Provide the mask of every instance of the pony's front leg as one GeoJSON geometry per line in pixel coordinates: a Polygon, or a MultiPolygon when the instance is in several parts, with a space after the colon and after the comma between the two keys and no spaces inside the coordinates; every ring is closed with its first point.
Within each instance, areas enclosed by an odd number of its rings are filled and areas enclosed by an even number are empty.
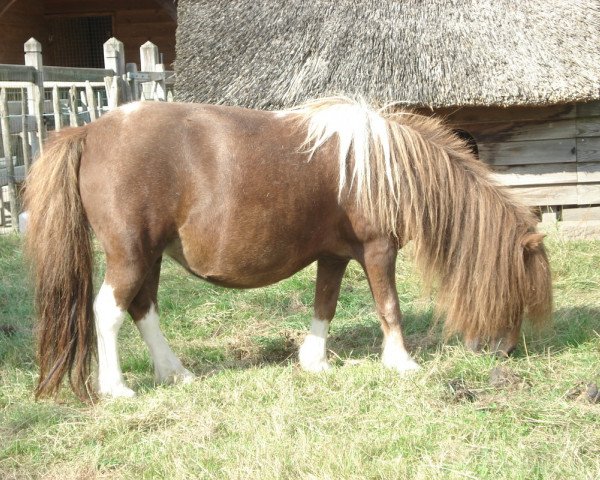
{"type": "Polygon", "coordinates": [[[397,248],[393,241],[386,239],[380,239],[364,245],[364,252],[360,261],[366,273],[380,319],[384,337],[382,357],[382,363],[387,367],[402,372],[413,371],[420,368],[417,363],[413,360],[405,348],[401,328],[401,314],[395,280],[395,268],[397,253],[397,248]]]}
{"type": "Polygon", "coordinates": [[[299,359],[301,367],[306,371],[317,372],[328,370],[330,366],[327,361],[326,341],[330,323],[335,313],[338,298],[342,279],[349,260],[336,258],[322,258],[317,261],[317,275],[314,308],[314,314],[311,325],[311,331],[305,339],[299,351],[299,359]]]}

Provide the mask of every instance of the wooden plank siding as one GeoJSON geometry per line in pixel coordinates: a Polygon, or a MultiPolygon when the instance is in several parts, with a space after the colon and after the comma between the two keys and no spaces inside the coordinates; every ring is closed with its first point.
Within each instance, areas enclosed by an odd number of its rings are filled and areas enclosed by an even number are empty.
{"type": "MultiPolygon", "coordinates": [[[[583,138],[577,138],[577,161],[584,162],[600,161],[600,137],[587,137],[583,138]]],[[[599,120],[600,123],[600,117],[599,120]]]]}
{"type": "Polygon", "coordinates": [[[553,121],[562,119],[575,118],[577,113],[577,109],[576,105],[567,104],[569,105],[554,105],[542,107],[525,107],[517,106],[508,108],[504,107],[457,107],[441,108],[433,110],[423,108],[417,109],[417,113],[428,114],[436,113],[435,114],[445,119],[446,123],[451,125],[478,124],[498,122],[531,121],[553,121]]]}
{"type": "MultiPolygon", "coordinates": [[[[557,139],[547,140],[487,143],[481,143],[477,142],[478,146],[480,159],[485,162],[493,166],[522,165],[576,162],[576,138],[566,139],[557,139]]],[[[477,139],[477,134],[470,132],[477,139]]]]}
{"type": "Polygon", "coordinates": [[[502,167],[495,168],[494,178],[499,182],[511,186],[525,186],[552,185],[578,182],[578,165],[575,163],[562,163],[558,164],[548,164],[502,167]]]}
{"type": "Polygon", "coordinates": [[[443,115],[453,129],[466,131],[476,140],[480,159],[489,164],[495,172],[494,177],[498,182],[511,186],[527,204],[542,206],[575,205],[589,205],[600,204],[600,101],[584,104],[538,107],[488,108],[483,107],[435,110],[437,115],[443,115]]]}
{"type": "Polygon", "coordinates": [[[139,47],[148,40],[158,46],[167,70],[170,70],[175,58],[175,41],[176,21],[171,18],[168,12],[153,0],[43,0],[46,15],[111,15],[113,19],[113,30],[112,35],[124,43],[126,62],[140,63],[139,47]]]}
{"type": "Polygon", "coordinates": [[[147,41],[150,41],[158,46],[167,70],[171,70],[175,57],[175,40],[176,22],[159,3],[152,0],[16,0],[0,18],[0,64],[23,64],[23,45],[29,38],[34,37],[43,44],[44,52],[44,60],[47,65],[57,65],[52,55],[52,45],[47,22],[50,17],[75,16],[112,16],[112,35],[124,43],[126,62],[140,63],[139,47],[147,41]]]}
{"type": "Polygon", "coordinates": [[[23,64],[23,45],[29,38],[34,37],[45,40],[48,36],[48,31],[45,22],[43,0],[18,0],[8,6],[6,10],[0,18],[0,63],[5,64],[23,64]]]}

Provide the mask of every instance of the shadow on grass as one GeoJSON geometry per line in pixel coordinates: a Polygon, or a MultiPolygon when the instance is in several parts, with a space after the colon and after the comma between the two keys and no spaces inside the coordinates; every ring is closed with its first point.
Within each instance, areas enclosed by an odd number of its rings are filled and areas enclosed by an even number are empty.
{"type": "MultiPolygon", "coordinates": [[[[297,362],[297,352],[308,331],[282,327],[268,336],[240,336],[219,347],[196,345],[185,348],[183,355],[184,364],[197,375],[202,377],[226,370],[237,370],[270,365],[284,365],[297,362]]],[[[538,333],[525,327],[525,344],[522,339],[514,354],[514,358],[522,358],[528,355],[555,355],[569,348],[575,348],[594,339],[600,339],[600,309],[582,306],[560,308],[555,312],[552,324],[538,333]]],[[[334,320],[328,343],[332,363],[380,356],[383,335],[378,322],[374,321],[357,325],[334,320]]],[[[445,339],[442,323],[436,325],[429,314],[408,314],[404,316],[405,343],[409,351],[419,356],[434,352],[443,344],[455,344],[460,341],[455,338],[445,339]]],[[[36,369],[33,336],[29,328],[13,327],[12,322],[7,322],[4,328],[0,328],[0,362],[5,365],[26,366],[36,369]]],[[[144,361],[144,366],[134,366],[133,371],[148,372],[148,376],[140,380],[140,386],[152,386],[151,366],[144,361]]],[[[125,362],[125,368],[132,368],[125,362]]]]}
{"type": "MultiPolygon", "coordinates": [[[[241,337],[229,343],[221,352],[207,351],[201,346],[186,351],[186,357],[191,363],[190,367],[199,376],[227,369],[243,369],[266,365],[284,365],[297,361],[297,352],[307,332],[288,328],[267,337],[241,337]]],[[[525,344],[521,341],[514,354],[515,358],[521,358],[533,354],[553,355],[567,348],[573,348],[600,337],[600,309],[585,307],[572,307],[557,310],[551,325],[539,332],[535,332],[525,327],[525,344]]],[[[349,360],[361,360],[365,358],[380,355],[383,335],[378,322],[355,325],[347,324],[335,325],[335,320],[328,341],[328,349],[334,354],[329,356],[333,362],[343,362],[349,360]]],[[[456,337],[445,338],[442,323],[436,324],[429,315],[409,315],[404,315],[405,344],[410,352],[420,355],[435,352],[441,345],[461,343],[456,337]]]]}
{"type": "MultiPolygon", "coordinates": [[[[298,351],[308,331],[282,327],[281,331],[276,329],[268,336],[241,335],[228,341],[223,348],[217,349],[200,345],[187,348],[184,355],[184,363],[198,376],[209,375],[227,369],[236,370],[271,365],[284,365],[296,362],[298,351]]],[[[383,336],[379,322],[362,323],[358,325],[346,323],[341,319],[336,326],[335,319],[328,340],[328,349],[330,353],[330,359],[333,363],[351,360],[359,360],[380,355],[383,336]]],[[[443,336],[440,326],[431,327],[431,317],[427,315],[405,315],[404,320],[407,333],[405,337],[407,347],[412,353],[435,349],[442,342],[443,336]]]]}
{"type": "Polygon", "coordinates": [[[600,309],[594,307],[580,306],[574,307],[564,307],[555,311],[552,321],[547,327],[543,327],[540,331],[534,331],[530,328],[525,327],[525,334],[526,350],[522,340],[514,355],[518,357],[530,354],[546,353],[551,355],[568,348],[572,348],[586,343],[594,339],[600,339],[600,309]]]}

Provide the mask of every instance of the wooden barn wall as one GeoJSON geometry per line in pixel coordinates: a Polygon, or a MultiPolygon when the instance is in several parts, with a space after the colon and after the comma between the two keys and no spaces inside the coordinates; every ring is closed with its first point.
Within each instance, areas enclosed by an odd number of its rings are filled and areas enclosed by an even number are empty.
{"type": "Polygon", "coordinates": [[[481,159],[492,166],[501,182],[512,186],[528,204],[540,206],[587,205],[600,204],[600,101],[586,104],[579,104],[533,108],[518,107],[508,108],[466,108],[455,110],[437,110],[436,114],[444,116],[454,128],[466,131],[475,138],[481,159]]]}
{"type": "MultiPolygon", "coordinates": [[[[153,0],[16,0],[0,18],[0,63],[24,64],[23,45],[29,38],[34,37],[42,43],[42,48],[47,47],[50,41],[46,21],[48,16],[112,15],[113,20],[113,35],[124,43],[126,61],[140,64],[139,47],[148,40],[158,45],[167,69],[171,69],[175,58],[175,40],[176,22],[159,3],[153,0]]],[[[44,62],[48,65],[55,64],[49,55],[44,55],[44,62]]],[[[0,12],[4,6],[10,0],[0,0],[0,12]]],[[[49,54],[49,49],[45,50],[49,54]]]]}
{"type": "Polygon", "coordinates": [[[44,2],[41,0],[19,0],[12,2],[9,0],[0,0],[0,12],[5,11],[0,18],[0,63],[9,64],[24,64],[24,44],[30,37],[37,37],[40,41],[47,38],[47,30],[44,15],[44,2]]]}
{"type": "Polygon", "coordinates": [[[104,15],[108,14],[113,16],[113,35],[124,43],[126,62],[140,63],[139,47],[148,40],[159,46],[159,50],[164,56],[164,62],[167,69],[172,69],[171,65],[175,59],[175,40],[176,22],[155,0],[44,0],[45,10],[46,15],[104,15]]]}

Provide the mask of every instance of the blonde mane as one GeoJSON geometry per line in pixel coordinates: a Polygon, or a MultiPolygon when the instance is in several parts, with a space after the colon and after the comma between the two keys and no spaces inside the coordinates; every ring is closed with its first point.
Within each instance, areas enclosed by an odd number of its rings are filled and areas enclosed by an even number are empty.
{"type": "Polygon", "coordinates": [[[335,138],[338,144],[339,180],[339,201],[349,194],[367,218],[384,233],[398,238],[401,244],[413,239],[415,246],[415,255],[427,285],[439,284],[438,313],[446,312],[448,332],[464,332],[466,337],[491,337],[500,330],[513,328],[521,319],[525,308],[533,321],[545,319],[551,311],[550,278],[543,245],[525,259],[524,251],[529,243],[536,244],[536,217],[507,190],[493,181],[488,168],[474,156],[464,142],[439,120],[390,107],[375,110],[364,103],[340,96],[310,102],[289,111],[299,115],[307,133],[304,147],[312,157],[325,143],[335,138]],[[532,292],[532,285],[538,285],[541,278],[546,287],[532,292]]]}

